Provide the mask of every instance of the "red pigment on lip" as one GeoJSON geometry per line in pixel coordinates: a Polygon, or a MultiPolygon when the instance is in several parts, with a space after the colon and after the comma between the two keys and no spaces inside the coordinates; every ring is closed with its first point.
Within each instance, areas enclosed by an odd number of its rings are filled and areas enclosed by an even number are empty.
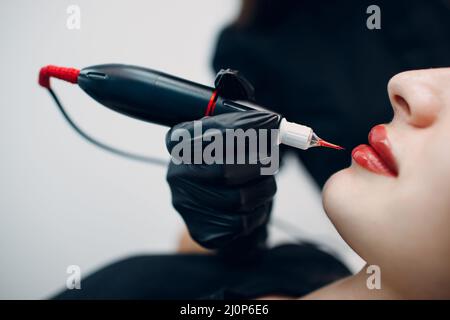
{"type": "Polygon", "coordinates": [[[386,127],[383,125],[378,125],[373,127],[370,132],[368,137],[369,143],[381,157],[386,165],[390,170],[390,171],[396,175],[398,175],[398,170],[397,166],[396,161],[392,153],[390,143],[387,134],[386,127]]]}
{"type": "Polygon", "coordinates": [[[352,157],[356,163],[366,169],[375,173],[381,174],[383,175],[396,177],[396,173],[391,170],[376,151],[373,147],[365,144],[363,144],[356,147],[352,152],[352,157]]]}
{"type": "Polygon", "coordinates": [[[345,150],[344,148],[338,145],[334,144],[333,144],[322,139],[321,138],[318,142],[318,145],[324,147],[331,148],[339,150],[345,150]]]}

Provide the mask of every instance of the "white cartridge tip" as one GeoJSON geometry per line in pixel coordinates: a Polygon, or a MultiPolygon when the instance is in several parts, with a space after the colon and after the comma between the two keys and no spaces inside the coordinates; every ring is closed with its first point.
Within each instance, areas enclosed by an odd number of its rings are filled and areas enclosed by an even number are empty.
{"type": "Polygon", "coordinates": [[[298,148],[305,150],[310,147],[311,139],[313,133],[312,129],[306,126],[302,125],[292,122],[290,122],[283,118],[280,123],[279,132],[279,142],[293,147],[298,148]]]}

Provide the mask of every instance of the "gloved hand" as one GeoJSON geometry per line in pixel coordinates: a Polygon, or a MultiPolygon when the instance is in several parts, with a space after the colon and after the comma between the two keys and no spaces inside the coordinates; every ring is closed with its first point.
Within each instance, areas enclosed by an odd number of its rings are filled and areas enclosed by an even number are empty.
{"type": "MultiPolygon", "coordinates": [[[[171,161],[167,175],[167,180],[171,188],[173,206],[181,215],[186,224],[192,238],[202,246],[211,249],[220,249],[219,252],[230,252],[235,256],[239,254],[245,255],[264,246],[267,235],[267,223],[269,219],[272,205],[272,200],[276,192],[276,183],[273,175],[261,175],[260,170],[262,164],[192,164],[175,164],[171,161]]],[[[225,146],[225,129],[278,129],[279,115],[270,112],[246,111],[201,118],[203,131],[213,128],[220,130],[225,146]]],[[[172,154],[172,150],[179,141],[171,141],[171,136],[174,130],[182,128],[190,132],[192,148],[194,144],[194,122],[185,122],[175,126],[166,134],[166,143],[168,151],[172,154]]],[[[204,148],[210,142],[202,142],[204,148]]]]}

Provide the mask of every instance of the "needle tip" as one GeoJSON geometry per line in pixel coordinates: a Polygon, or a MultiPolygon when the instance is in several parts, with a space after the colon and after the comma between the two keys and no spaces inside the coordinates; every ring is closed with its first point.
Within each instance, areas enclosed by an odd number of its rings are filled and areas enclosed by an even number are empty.
{"type": "Polygon", "coordinates": [[[322,139],[321,139],[318,141],[318,145],[324,147],[331,148],[339,150],[345,150],[344,148],[338,145],[333,144],[326,141],[322,139]]]}

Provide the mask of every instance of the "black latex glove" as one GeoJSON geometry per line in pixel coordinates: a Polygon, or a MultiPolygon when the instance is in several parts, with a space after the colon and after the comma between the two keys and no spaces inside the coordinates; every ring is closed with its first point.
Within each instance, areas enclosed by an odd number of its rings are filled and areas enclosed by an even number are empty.
{"type": "MultiPolygon", "coordinates": [[[[272,200],[276,192],[276,183],[273,175],[260,175],[261,164],[175,164],[171,161],[168,171],[167,178],[172,194],[172,204],[181,215],[186,224],[192,238],[203,247],[213,249],[220,249],[219,252],[230,252],[236,257],[240,255],[247,255],[264,247],[267,235],[267,223],[269,219],[272,205],[272,200]]],[[[240,128],[244,130],[249,128],[260,129],[273,129],[278,128],[279,116],[273,113],[254,111],[247,111],[218,115],[201,119],[203,132],[212,127],[221,131],[225,143],[225,129],[235,129],[240,128]]],[[[182,128],[187,129],[194,138],[194,122],[186,122],[177,125],[168,132],[166,138],[166,143],[169,153],[178,142],[169,140],[174,129],[182,128]]],[[[210,143],[203,141],[203,147],[210,143]]]]}

